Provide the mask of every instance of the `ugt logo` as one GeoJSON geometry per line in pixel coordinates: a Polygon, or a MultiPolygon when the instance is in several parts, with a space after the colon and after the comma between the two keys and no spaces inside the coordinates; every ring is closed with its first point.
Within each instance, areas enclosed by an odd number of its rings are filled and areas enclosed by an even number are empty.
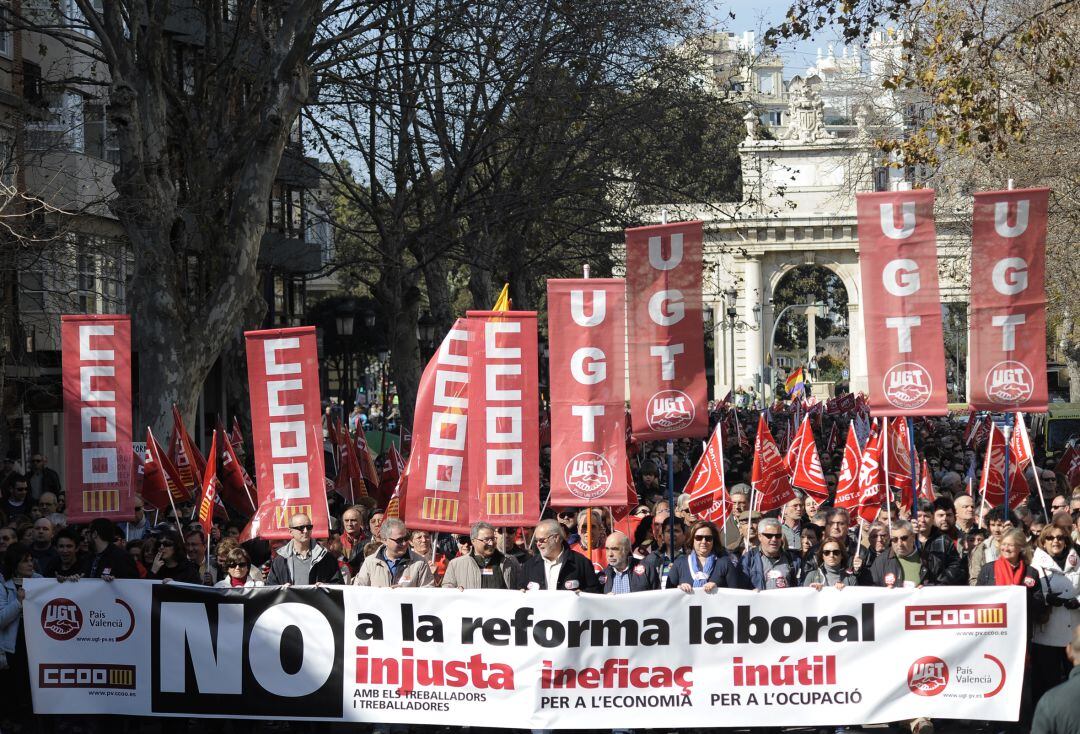
{"type": "Polygon", "coordinates": [[[680,430],[693,422],[695,415],[695,408],[689,396],[678,390],[665,390],[657,393],[651,398],[647,406],[647,419],[650,428],[657,431],[668,432],[680,430]]]}
{"type": "Polygon", "coordinates": [[[568,462],[564,477],[568,490],[576,497],[588,500],[605,495],[612,488],[612,469],[607,460],[599,454],[592,452],[583,452],[576,455],[568,462]]]}
{"type": "Polygon", "coordinates": [[[945,690],[949,681],[949,673],[947,664],[941,659],[933,656],[926,656],[918,659],[910,666],[908,674],[908,687],[914,694],[922,696],[935,696],[945,690]]]}
{"type": "Polygon", "coordinates": [[[42,609],[40,621],[42,629],[50,638],[60,641],[68,640],[76,636],[82,628],[83,620],[82,612],[75,602],[66,598],[58,598],[50,601],[42,609]]]}
{"type": "Polygon", "coordinates": [[[987,375],[984,386],[988,398],[995,403],[1007,405],[1027,402],[1031,398],[1034,388],[1034,381],[1030,372],[1024,364],[1016,361],[1004,361],[996,364],[992,367],[987,375]]]}
{"type": "Polygon", "coordinates": [[[908,410],[919,408],[928,402],[932,394],[933,384],[929,372],[919,364],[908,362],[904,362],[895,365],[888,370],[883,381],[883,391],[888,402],[898,408],[908,410]]]}
{"type": "Polygon", "coordinates": [[[343,596],[335,589],[253,589],[234,594],[170,585],[153,586],[152,625],[152,710],[156,713],[182,713],[219,715],[320,716],[340,718],[343,712],[343,596]]]}

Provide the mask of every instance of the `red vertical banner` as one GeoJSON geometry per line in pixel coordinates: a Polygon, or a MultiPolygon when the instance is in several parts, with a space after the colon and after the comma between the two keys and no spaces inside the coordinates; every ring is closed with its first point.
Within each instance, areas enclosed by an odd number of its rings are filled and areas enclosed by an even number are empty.
{"type": "Polygon", "coordinates": [[[858,194],[859,252],[871,410],[876,416],[947,415],[947,398],[935,224],[933,216],[934,194],[932,190],[858,194]]]}
{"type": "Polygon", "coordinates": [[[487,521],[496,526],[533,526],[539,519],[539,396],[536,313],[516,311],[471,311],[467,313],[470,333],[468,443],[471,495],[471,521],[487,521]]]}
{"type": "Polygon", "coordinates": [[[969,331],[970,379],[969,404],[976,410],[1005,411],[1046,411],[1048,398],[1046,375],[1045,252],[1049,188],[978,193],[974,198],[971,293],[969,331]]]}
{"type": "Polygon", "coordinates": [[[465,440],[469,433],[469,386],[470,338],[468,322],[460,318],[448,332],[423,372],[416,395],[416,408],[413,412],[413,450],[409,455],[405,475],[399,483],[399,508],[403,500],[405,523],[410,528],[440,532],[469,532],[469,454],[465,440]]]}
{"type": "Polygon", "coordinates": [[[314,326],[245,332],[255,464],[260,507],[253,524],[259,537],[270,539],[290,538],[289,517],[302,513],[308,515],[314,525],[312,537],[325,538],[329,532],[323,450],[316,339],[314,326]]]}
{"type": "Polygon", "coordinates": [[[134,519],[132,483],[131,380],[130,317],[114,315],[63,315],[61,320],[62,366],[67,514],[68,523],[85,523],[97,517],[106,517],[114,521],[134,519]]]}
{"type": "Polygon", "coordinates": [[[630,392],[634,438],[651,440],[684,437],[703,438],[708,432],[707,400],[702,309],[702,285],[703,229],[700,220],[626,230],[626,263],[629,336],[630,392]]]}
{"type": "Polygon", "coordinates": [[[626,496],[625,387],[625,285],[622,279],[582,279],[578,280],[548,280],[549,368],[551,391],[551,506],[556,507],[586,507],[622,504],[626,496]]]}
{"type": "Polygon", "coordinates": [[[470,523],[469,461],[466,438],[468,434],[470,338],[467,320],[458,319],[426,366],[419,383],[413,421],[412,447],[406,472],[398,486],[398,503],[404,502],[404,519],[409,528],[430,530],[438,532],[468,532],[470,523]]]}

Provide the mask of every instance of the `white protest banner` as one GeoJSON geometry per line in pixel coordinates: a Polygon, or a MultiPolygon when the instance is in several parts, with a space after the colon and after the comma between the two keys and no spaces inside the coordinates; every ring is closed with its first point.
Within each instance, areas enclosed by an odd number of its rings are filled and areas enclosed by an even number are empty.
{"type": "Polygon", "coordinates": [[[922,589],[795,589],[684,594],[676,590],[609,596],[556,592],[468,591],[326,587],[217,589],[173,583],[83,580],[76,584],[34,579],[25,581],[24,619],[35,713],[310,719],[433,725],[571,729],[862,724],[928,717],[1015,721],[1018,715],[1025,653],[1026,607],[1023,587],[929,587],[922,589]]]}

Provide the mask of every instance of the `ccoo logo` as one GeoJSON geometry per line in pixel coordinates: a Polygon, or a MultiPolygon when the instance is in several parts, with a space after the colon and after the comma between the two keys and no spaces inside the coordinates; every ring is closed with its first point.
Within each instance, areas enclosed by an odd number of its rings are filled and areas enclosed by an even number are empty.
{"type": "Polygon", "coordinates": [[[1025,365],[1016,361],[1003,361],[994,365],[987,374],[984,385],[987,396],[994,403],[1009,405],[1024,403],[1031,399],[1034,389],[1034,381],[1031,373],[1025,365]]]}
{"type": "Polygon", "coordinates": [[[886,374],[883,381],[883,392],[888,402],[899,409],[912,410],[923,406],[928,402],[932,394],[933,384],[929,372],[919,364],[908,362],[904,362],[893,366],[886,374]]]}
{"type": "Polygon", "coordinates": [[[647,406],[647,419],[650,428],[656,431],[669,432],[680,430],[688,426],[693,422],[695,415],[695,407],[687,394],[678,390],[664,390],[653,395],[647,406]]]}
{"type": "Polygon", "coordinates": [[[944,691],[949,682],[949,674],[948,667],[942,659],[931,656],[924,656],[915,661],[909,669],[907,679],[909,689],[916,695],[925,696],[934,696],[944,691]]]}
{"type": "Polygon", "coordinates": [[[610,463],[602,455],[592,452],[581,452],[573,457],[567,464],[564,474],[564,480],[569,491],[578,498],[588,500],[606,495],[611,490],[613,473],[610,463]]]}
{"type": "Polygon", "coordinates": [[[57,598],[47,603],[42,610],[40,620],[42,629],[50,638],[60,641],[68,640],[76,636],[82,628],[83,622],[83,616],[81,610],[75,602],[66,598],[57,598]]]}

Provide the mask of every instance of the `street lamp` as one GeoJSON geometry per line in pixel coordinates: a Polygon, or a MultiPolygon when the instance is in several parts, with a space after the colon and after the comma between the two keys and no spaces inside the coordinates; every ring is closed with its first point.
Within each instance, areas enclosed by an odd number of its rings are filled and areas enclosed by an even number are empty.
{"type": "Polygon", "coordinates": [[[730,387],[730,392],[734,400],[736,386],[735,381],[735,334],[736,326],[738,290],[733,286],[725,292],[726,308],[726,313],[729,321],[730,339],[730,378],[731,382],[730,387]]]}
{"type": "Polygon", "coordinates": [[[340,337],[343,348],[345,363],[342,390],[342,409],[346,409],[349,404],[349,393],[352,383],[352,360],[351,339],[353,335],[355,320],[354,308],[351,299],[344,301],[338,308],[335,317],[336,334],[340,337]]]}
{"type": "Polygon", "coordinates": [[[426,357],[428,352],[433,351],[437,325],[437,323],[428,310],[423,312],[417,323],[417,329],[416,331],[418,340],[426,352],[421,356],[426,357]]]}
{"type": "Polygon", "coordinates": [[[382,397],[382,429],[384,433],[383,445],[385,445],[385,435],[388,417],[388,391],[387,366],[390,355],[390,351],[384,348],[378,351],[378,357],[381,367],[381,377],[380,381],[382,397]]]}

